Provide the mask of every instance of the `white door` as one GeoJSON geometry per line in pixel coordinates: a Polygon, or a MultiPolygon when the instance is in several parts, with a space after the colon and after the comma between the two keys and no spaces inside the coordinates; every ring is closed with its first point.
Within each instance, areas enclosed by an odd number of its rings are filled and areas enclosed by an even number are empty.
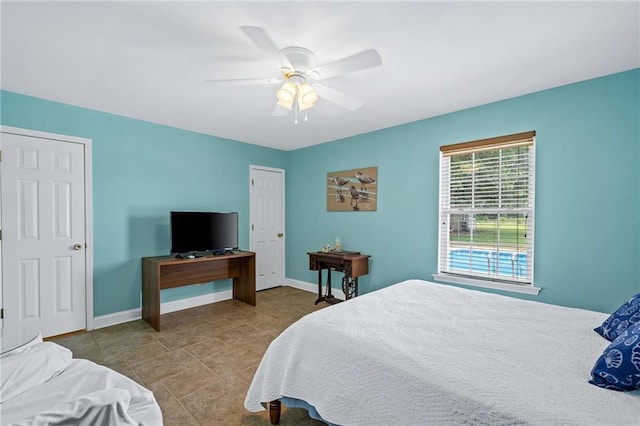
{"type": "Polygon", "coordinates": [[[251,180],[250,212],[251,220],[251,251],[256,252],[256,289],[261,290],[283,285],[284,281],[284,194],[284,170],[255,166],[251,166],[250,176],[251,180]]]}
{"type": "Polygon", "coordinates": [[[2,209],[2,284],[4,316],[4,327],[37,327],[45,337],[66,333],[87,328],[86,287],[85,182],[85,146],[81,144],[30,136],[2,133],[2,159],[0,166],[2,209]]]}

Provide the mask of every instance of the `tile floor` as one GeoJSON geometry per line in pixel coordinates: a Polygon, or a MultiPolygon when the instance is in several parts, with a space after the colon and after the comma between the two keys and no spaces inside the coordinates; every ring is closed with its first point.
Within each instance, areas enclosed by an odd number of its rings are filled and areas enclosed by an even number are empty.
{"type": "MultiPolygon", "coordinates": [[[[290,324],[310,312],[328,306],[325,302],[314,306],[315,294],[289,287],[281,287],[258,292],[256,307],[233,300],[229,300],[162,315],[162,332],[157,332],[144,321],[139,320],[88,332],[77,333],[49,339],[72,350],[75,358],[85,358],[107,366],[129,377],[153,391],[163,413],[165,425],[269,425],[268,412],[252,413],[243,409],[244,397],[260,360],[269,343],[290,324]]],[[[309,418],[305,409],[286,409],[284,405],[280,425],[319,425],[324,424],[309,418]]]]}

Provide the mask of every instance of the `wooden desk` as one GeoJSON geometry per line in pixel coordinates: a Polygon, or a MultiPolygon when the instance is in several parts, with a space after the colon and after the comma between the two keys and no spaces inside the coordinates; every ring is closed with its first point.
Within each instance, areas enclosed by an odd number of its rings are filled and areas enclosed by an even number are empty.
{"type": "Polygon", "coordinates": [[[178,259],[172,256],[146,257],[142,258],[142,318],[158,331],[160,331],[160,290],[170,288],[208,282],[228,278],[233,278],[233,298],[255,306],[256,302],[255,267],[255,252],[237,252],[233,254],[209,256],[191,259],[178,259]]]}
{"type": "Polygon", "coordinates": [[[340,299],[336,299],[331,293],[331,270],[340,271],[344,273],[342,283],[342,287],[346,299],[358,296],[358,277],[364,275],[368,274],[368,263],[370,256],[362,254],[358,252],[342,251],[344,252],[309,252],[309,270],[318,271],[318,298],[314,304],[324,301],[330,303],[337,303],[340,299]],[[325,295],[322,294],[322,269],[328,269],[327,286],[327,291],[325,295]]]}

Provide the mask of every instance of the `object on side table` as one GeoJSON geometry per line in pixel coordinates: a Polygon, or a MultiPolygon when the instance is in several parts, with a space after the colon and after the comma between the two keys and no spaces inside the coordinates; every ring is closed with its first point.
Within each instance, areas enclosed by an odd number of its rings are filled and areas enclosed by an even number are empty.
{"type": "Polygon", "coordinates": [[[335,237],[334,242],[333,252],[342,252],[342,241],[340,237],[335,237]]]}

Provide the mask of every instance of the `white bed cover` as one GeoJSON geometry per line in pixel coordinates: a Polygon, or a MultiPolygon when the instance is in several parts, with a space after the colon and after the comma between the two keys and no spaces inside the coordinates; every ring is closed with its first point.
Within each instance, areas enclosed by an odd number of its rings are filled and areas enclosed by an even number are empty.
{"type": "Polygon", "coordinates": [[[152,393],[129,378],[108,368],[83,359],[72,359],[70,350],[51,342],[45,342],[30,347],[19,353],[0,359],[0,372],[2,376],[0,391],[0,425],[98,424],[109,425],[162,425],[163,421],[161,411],[152,393]]]}
{"type": "Polygon", "coordinates": [[[345,425],[391,425],[454,424],[623,425],[640,424],[640,393],[611,391],[588,384],[591,368],[609,343],[592,330],[607,318],[607,314],[546,304],[417,280],[409,280],[315,312],[296,322],[271,343],[261,362],[246,396],[245,407],[251,411],[264,410],[263,403],[285,397],[301,399],[314,406],[325,421],[345,425]]]}

